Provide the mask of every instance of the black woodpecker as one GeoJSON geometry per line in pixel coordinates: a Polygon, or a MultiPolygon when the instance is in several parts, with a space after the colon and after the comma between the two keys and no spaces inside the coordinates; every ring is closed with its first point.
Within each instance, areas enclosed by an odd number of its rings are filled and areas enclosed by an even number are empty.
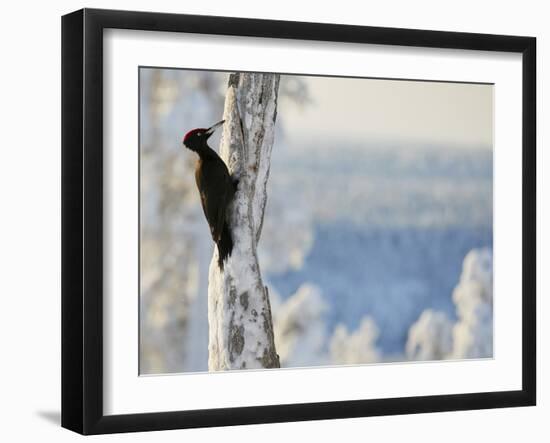
{"type": "Polygon", "coordinates": [[[233,242],[226,218],[226,211],[235,194],[237,185],[230,175],[227,166],[215,151],[208,146],[207,141],[217,128],[223,125],[224,119],[209,128],[199,128],[191,130],[184,136],[183,141],[184,146],[197,153],[199,157],[195,170],[195,178],[205,216],[209,225],[212,237],[218,248],[218,265],[223,271],[224,262],[231,254],[233,247],[233,242]]]}

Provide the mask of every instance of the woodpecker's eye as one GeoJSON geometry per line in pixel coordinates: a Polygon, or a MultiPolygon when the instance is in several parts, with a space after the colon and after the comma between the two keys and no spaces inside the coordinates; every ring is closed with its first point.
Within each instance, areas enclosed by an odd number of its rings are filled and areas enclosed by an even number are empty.
{"type": "Polygon", "coordinates": [[[201,136],[204,134],[201,132],[197,132],[196,136],[197,134],[197,136],[201,136]]]}

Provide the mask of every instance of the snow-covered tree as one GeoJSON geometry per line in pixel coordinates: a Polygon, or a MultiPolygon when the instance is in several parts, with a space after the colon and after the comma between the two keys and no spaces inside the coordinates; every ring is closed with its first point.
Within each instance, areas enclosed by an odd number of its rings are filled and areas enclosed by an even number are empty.
{"type": "Polygon", "coordinates": [[[380,353],[376,346],[376,341],[379,335],[379,330],[374,320],[369,316],[364,316],[357,330],[353,332],[349,332],[346,326],[342,324],[337,325],[330,341],[330,352],[332,364],[363,364],[376,362],[380,360],[380,353]]]}
{"type": "Polygon", "coordinates": [[[212,245],[209,233],[205,227],[193,175],[194,158],[183,154],[181,143],[181,122],[198,125],[219,115],[223,107],[223,95],[217,86],[225,75],[220,73],[187,71],[184,76],[180,71],[142,68],[140,72],[140,157],[141,218],[140,345],[140,373],[170,373],[207,368],[208,355],[207,351],[208,337],[206,296],[208,271],[212,245]]]}
{"type": "Polygon", "coordinates": [[[410,328],[405,352],[408,358],[416,360],[432,360],[448,358],[458,359],[467,358],[482,358],[491,357],[493,352],[493,286],[492,253],[490,248],[472,249],[464,258],[462,272],[458,283],[453,292],[452,297],[455,304],[458,319],[454,326],[444,313],[428,309],[423,312],[420,317],[410,328]]]}
{"type": "Polygon", "coordinates": [[[266,210],[266,217],[263,229],[265,234],[258,252],[264,272],[278,274],[302,269],[306,259],[314,243],[314,231],[312,215],[305,201],[297,196],[287,194],[270,196],[270,202],[266,210]]]}
{"type": "Polygon", "coordinates": [[[452,335],[453,324],[445,313],[427,309],[421,315],[417,321],[410,328],[405,350],[408,358],[412,360],[439,360],[443,359],[451,352],[453,344],[452,335]]]}
{"type": "Polygon", "coordinates": [[[269,174],[271,151],[273,146],[279,82],[279,76],[274,74],[248,73],[237,73],[230,76],[225,102],[224,115],[225,124],[220,145],[220,155],[226,163],[232,176],[240,181],[229,212],[228,219],[234,243],[233,251],[221,272],[218,263],[218,252],[216,247],[210,266],[208,296],[209,342],[209,370],[217,370],[261,368],[273,368],[281,366],[275,348],[273,326],[268,290],[262,281],[256,247],[260,238],[267,199],[267,182],[269,174]]]}
{"type": "Polygon", "coordinates": [[[453,345],[452,358],[476,358],[491,357],[493,352],[493,284],[492,251],[487,248],[471,250],[466,256],[463,263],[463,268],[459,283],[453,292],[453,300],[457,309],[458,320],[453,329],[453,345]]]}
{"type": "Polygon", "coordinates": [[[282,366],[287,367],[318,365],[326,363],[326,348],[327,332],[325,315],[329,308],[322,296],[319,288],[311,284],[305,283],[297,291],[283,303],[274,303],[275,342],[282,366]]]}

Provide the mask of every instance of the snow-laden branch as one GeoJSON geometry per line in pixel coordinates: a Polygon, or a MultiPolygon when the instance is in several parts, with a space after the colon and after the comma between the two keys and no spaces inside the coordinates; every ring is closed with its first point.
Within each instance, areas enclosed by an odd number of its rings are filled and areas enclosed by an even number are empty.
{"type": "Polygon", "coordinates": [[[210,265],[208,298],[209,308],[209,370],[218,370],[280,367],[279,358],[275,350],[272,318],[268,290],[263,284],[258,261],[257,246],[261,233],[267,197],[266,187],[269,174],[271,152],[273,144],[279,82],[279,76],[271,74],[240,73],[231,75],[226,95],[224,114],[225,123],[220,146],[220,155],[226,163],[232,176],[238,180],[238,188],[227,217],[234,242],[233,250],[222,271],[217,267],[218,253],[216,248],[210,265]]]}

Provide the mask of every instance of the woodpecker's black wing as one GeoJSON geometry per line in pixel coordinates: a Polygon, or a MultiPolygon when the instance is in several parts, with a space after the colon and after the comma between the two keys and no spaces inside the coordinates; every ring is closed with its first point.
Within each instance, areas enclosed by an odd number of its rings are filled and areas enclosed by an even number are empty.
{"type": "Polygon", "coordinates": [[[207,158],[199,161],[195,174],[196,183],[198,188],[204,213],[210,227],[211,234],[214,242],[218,243],[221,238],[225,221],[225,216],[226,208],[232,195],[233,185],[229,173],[225,164],[221,158],[207,158]]]}

